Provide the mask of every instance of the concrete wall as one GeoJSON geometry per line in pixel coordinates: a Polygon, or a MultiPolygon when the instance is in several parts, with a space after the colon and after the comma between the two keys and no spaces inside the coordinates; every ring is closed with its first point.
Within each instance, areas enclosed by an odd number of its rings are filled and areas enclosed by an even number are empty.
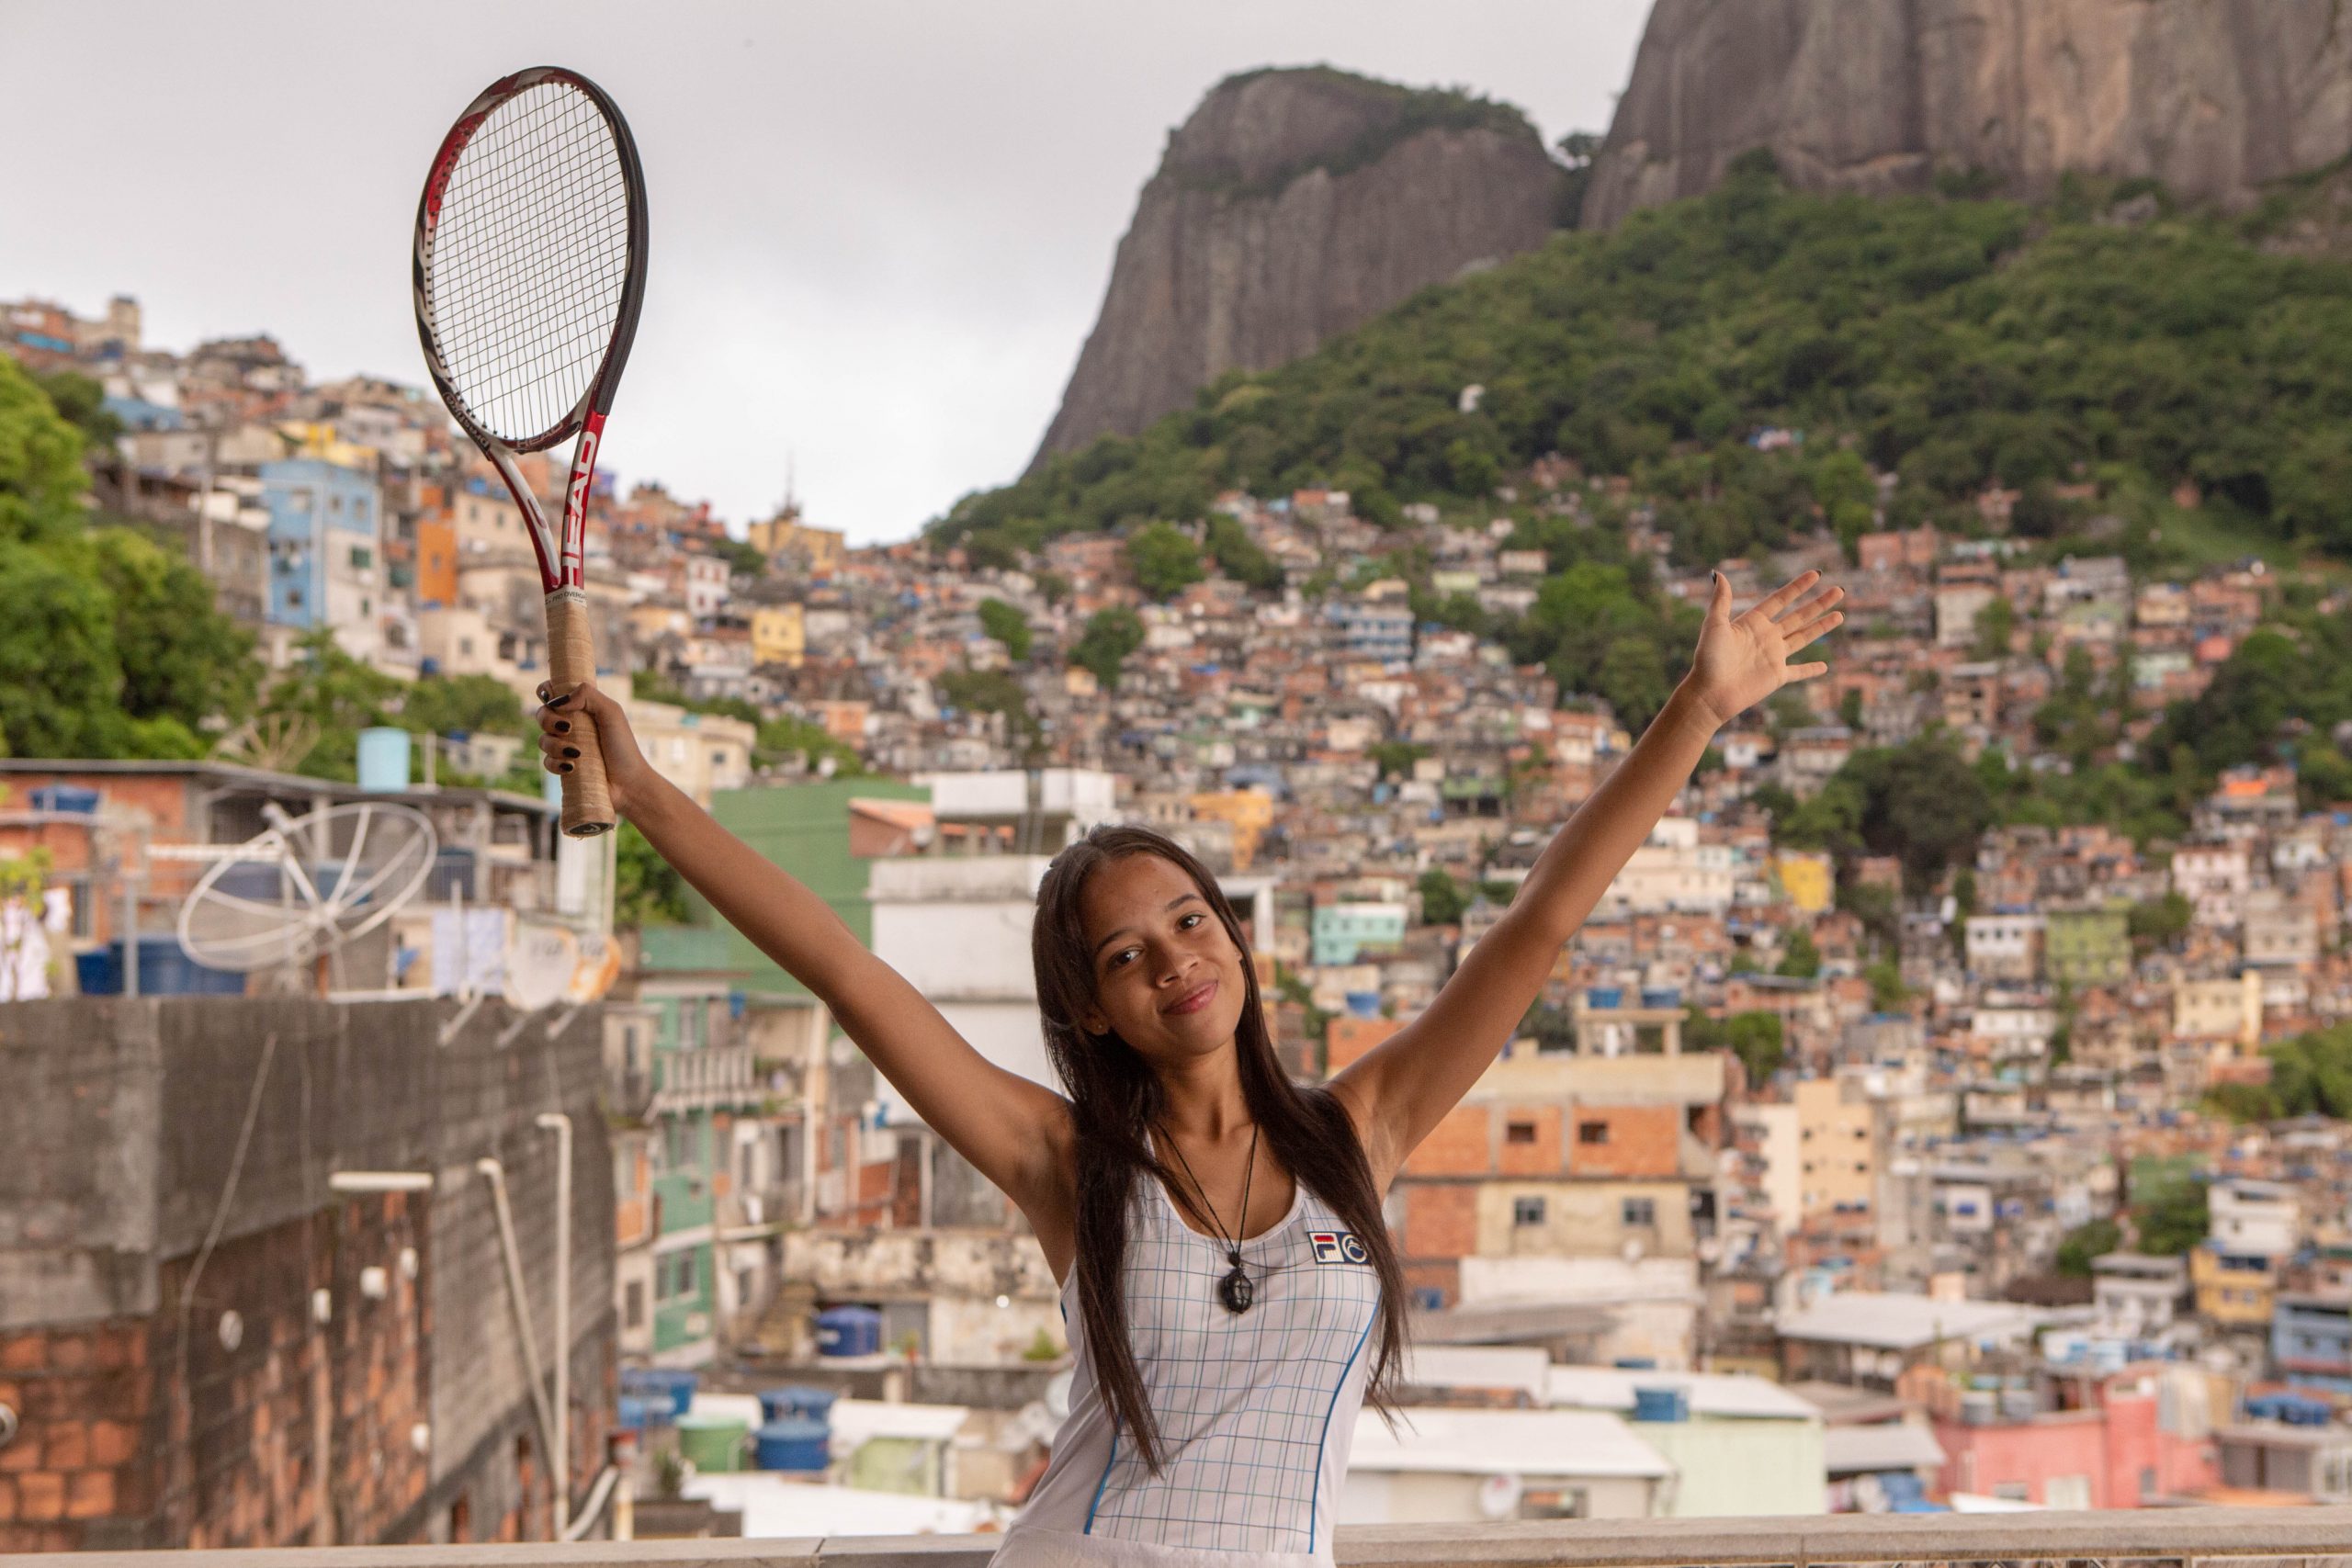
{"type": "Polygon", "coordinates": [[[503,1039],[514,1016],[493,1004],[444,1044],[451,1006],[429,1001],[343,1006],[301,998],[89,998],[15,1004],[0,1024],[0,1395],[29,1418],[6,1456],[0,1547],[253,1546],[326,1540],[411,1540],[548,1534],[549,1465],[532,1417],[489,1190],[474,1161],[488,1155],[504,1163],[537,1348],[553,1349],[556,1142],[532,1118],[560,1108],[574,1123],[571,1392],[574,1486],[582,1490],[599,1464],[614,1374],[612,1160],[599,1109],[601,1028],[592,1009],[552,1037],[537,1019],[503,1039]],[[437,1185],[427,1194],[344,1196],[329,1190],[332,1172],[430,1171],[437,1185]],[[137,1431],[136,1455],[118,1454],[125,1425],[137,1431]],[[41,1476],[27,1514],[24,1477],[41,1476]]]}
{"type": "Polygon", "coordinates": [[[1716,1517],[1789,1514],[1820,1514],[1826,1510],[1822,1424],[1819,1420],[1701,1418],[1676,1422],[1635,1422],[1632,1429],[1676,1468],[1677,1477],[1666,1490],[1661,1515],[1680,1517],[1716,1517]]]}

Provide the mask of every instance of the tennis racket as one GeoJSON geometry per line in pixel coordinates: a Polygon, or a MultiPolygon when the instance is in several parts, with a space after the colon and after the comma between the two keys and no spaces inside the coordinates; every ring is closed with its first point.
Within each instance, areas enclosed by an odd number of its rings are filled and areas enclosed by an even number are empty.
{"type": "MultiPolygon", "coordinates": [[[[418,206],[413,254],[413,306],[432,382],[457,421],[496,469],[523,515],[546,591],[550,682],[560,695],[593,677],[595,666],[581,567],[585,513],[603,430],[639,321],[646,266],[646,205],[640,163],[628,126],[609,96],[581,74],[546,66],[501,78],[477,97],[442,141],[418,206]],[[515,458],[577,436],[559,533],[553,533],[515,458]]],[[[562,780],[562,831],[593,837],[616,825],[600,750],[589,716],[572,712],[571,734],[582,755],[562,780]]]]}

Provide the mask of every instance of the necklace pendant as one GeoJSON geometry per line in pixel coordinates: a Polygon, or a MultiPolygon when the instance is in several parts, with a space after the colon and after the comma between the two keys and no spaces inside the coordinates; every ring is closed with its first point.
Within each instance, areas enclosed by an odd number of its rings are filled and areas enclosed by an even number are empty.
{"type": "Polygon", "coordinates": [[[1228,1313],[1238,1315],[1249,1310],[1254,1301],[1254,1286],[1241,1266],[1238,1264],[1221,1280],[1218,1289],[1219,1299],[1228,1313]]]}

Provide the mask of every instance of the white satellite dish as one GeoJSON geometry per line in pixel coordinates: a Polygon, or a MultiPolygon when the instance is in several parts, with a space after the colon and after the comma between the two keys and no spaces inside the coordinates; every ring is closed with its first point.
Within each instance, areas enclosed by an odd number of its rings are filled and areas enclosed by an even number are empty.
{"type": "Polygon", "coordinates": [[[214,861],[181,906],[177,929],[180,944],[193,961],[215,969],[245,973],[299,964],[329,953],[381,925],[422,889],[435,862],[438,843],[428,818],[410,807],[362,800],[328,807],[295,818],[272,802],[262,808],[269,829],[214,861]]]}
{"type": "Polygon", "coordinates": [[[1522,1498],[1522,1483],[1518,1475],[1508,1473],[1496,1473],[1486,1476],[1480,1483],[1477,1494],[1478,1506],[1483,1517],[1490,1520],[1502,1520],[1515,1517],[1522,1498]]]}

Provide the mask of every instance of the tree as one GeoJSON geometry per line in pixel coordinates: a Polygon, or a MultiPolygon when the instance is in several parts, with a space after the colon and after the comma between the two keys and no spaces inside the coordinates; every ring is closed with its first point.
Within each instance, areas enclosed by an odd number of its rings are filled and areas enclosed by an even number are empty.
{"type": "Polygon", "coordinates": [[[232,726],[250,713],[260,678],[251,635],[216,609],[212,585],[190,564],[128,528],[105,528],[88,536],[96,574],[112,602],[116,653],[122,671],[121,706],[135,718],[171,718],[193,735],[215,718],[232,726]]]}
{"type": "Polygon", "coordinates": [[[435,675],[423,677],[400,694],[398,722],[412,732],[442,735],[469,735],[481,733],[537,737],[537,727],[526,716],[521,700],[508,684],[487,674],[435,675]]]}
{"type": "Polygon", "coordinates": [[[1005,717],[1009,738],[1018,750],[1033,751],[1042,745],[1042,730],[1021,682],[1002,671],[952,671],[939,677],[940,694],[952,705],[970,711],[995,713],[1005,717]]]}
{"type": "Polygon", "coordinates": [[[1206,577],[1199,547],[1189,536],[1170,524],[1157,521],[1137,530],[1126,540],[1126,554],[1132,574],[1147,597],[1161,602],[1206,577]]]}
{"type": "Polygon", "coordinates": [[[1255,590],[1270,591],[1281,588],[1284,577],[1279,563],[1252,539],[1236,518],[1221,513],[1211,518],[1208,525],[1208,552],[1225,575],[1255,590]]]}
{"type": "Polygon", "coordinates": [[[1447,925],[1458,923],[1469,903],[1469,896],[1460,883],[1443,867],[1432,867],[1421,874],[1418,884],[1424,924],[1447,925]]]}
{"type": "Polygon", "coordinates": [[[2158,897],[2142,900],[2133,905],[2128,914],[2128,929],[2131,939],[2143,952],[2155,947],[2168,947],[2187,933],[2193,918],[2193,907],[2187,897],[2176,890],[2168,890],[2158,897]]]}
{"type": "Polygon", "coordinates": [[[2139,1252],[2153,1256],[2181,1256],[2204,1240],[2211,1225],[2206,1191],[2201,1184],[2192,1181],[2168,1184],[2154,1197],[2134,1211],[2139,1252]]]}
{"type": "Polygon", "coordinates": [[[765,575],[769,569],[769,557],[747,540],[726,538],[715,545],[715,551],[729,562],[731,573],[757,580],[765,575]]]}
{"type": "Polygon", "coordinates": [[[2016,621],[2015,606],[2006,594],[1996,593],[1976,612],[1973,627],[1972,657],[1980,660],[2002,660],[2007,657],[2016,621]]]}
{"type": "Polygon", "coordinates": [[[296,765],[296,771],[311,776],[346,781],[356,780],[358,731],[389,723],[392,707],[403,691],[401,682],[353,657],[335,642],[332,629],[320,626],[297,641],[294,660],[262,697],[261,713],[308,718],[316,727],[317,739],[311,749],[296,765]]]}
{"type": "Polygon", "coordinates": [[[0,598],[10,609],[0,620],[0,744],[15,755],[66,758],[198,757],[206,750],[198,734],[208,719],[242,717],[254,687],[249,639],[213,608],[209,586],[195,571],[134,532],[84,525],[84,433],[60,416],[46,394],[13,360],[0,355],[0,598]]]}
{"type": "Polygon", "coordinates": [[[863,756],[856,749],[842,742],[819,724],[798,717],[787,716],[761,721],[757,728],[754,753],[763,764],[772,765],[797,756],[804,767],[837,777],[860,774],[865,772],[863,756]]]}
{"type": "Polygon", "coordinates": [[[125,428],[120,419],[103,406],[106,395],[102,383],[70,368],[45,372],[29,372],[30,378],[48,397],[59,414],[80,430],[91,453],[110,452],[125,428]]]}
{"type": "Polygon", "coordinates": [[[1718,1021],[1694,1005],[1686,1009],[1682,1035],[1685,1052],[1729,1051],[1741,1061],[1749,1085],[1760,1085],[1772,1077],[1786,1061],[1782,1022],[1778,1014],[1758,1010],[1743,1011],[1718,1021]]]}
{"type": "Polygon", "coordinates": [[[2114,1220],[2101,1218],[2075,1228],[2063,1238],[2055,1255],[2054,1269],[2062,1276],[2076,1279],[2089,1279],[2093,1272],[2091,1265],[2096,1258],[2116,1251],[2122,1244],[2122,1230],[2114,1220]]]}
{"type": "Polygon", "coordinates": [[[618,926],[636,928],[657,924],[683,924],[688,918],[685,886],[679,873],[662,859],[634,825],[623,820],[616,835],[615,920],[618,926]]]}
{"type": "Polygon", "coordinates": [[[1901,1010],[1912,994],[1902,979],[1899,965],[1892,960],[1881,960],[1867,966],[1863,974],[1871,987],[1873,1010],[1880,1012],[1890,1013],[1901,1010]]]}
{"type": "Polygon", "coordinates": [[[985,634],[1004,645],[1010,658],[1016,661],[1027,660],[1032,648],[1033,633],[1025,615],[1015,606],[1004,601],[991,597],[983,601],[978,607],[978,615],[985,634]]]}
{"type": "Polygon", "coordinates": [[[84,434],[60,415],[42,390],[12,358],[0,355],[0,542],[54,543],[78,535],[82,521],[80,498],[87,484],[82,467],[84,434]]]}
{"type": "Polygon", "coordinates": [[[1104,689],[1116,689],[1123,660],[1141,647],[1146,636],[1140,617],[1125,606],[1112,606],[1091,616],[1070,653],[1071,661],[1091,671],[1104,689]]]}
{"type": "Polygon", "coordinates": [[[1792,931],[1782,956],[1775,969],[1776,974],[1782,976],[1804,979],[1815,978],[1820,972],[1821,957],[1816,944],[1807,929],[1798,926],[1792,931]]]}
{"type": "Polygon", "coordinates": [[[1396,740],[1374,742],[1365,750],[1367,757],[1374,762],[1381,779],[1401,779],[1409,775],[1416,761],[1433,753],[1429,745],[1396,740]]]}
{"type": "Polygon", "coordinates": [[[1057,571],[1045,570],[1035,573],[1035,581],[1037,591],[1049,607],[1057,607],[1069,600],[1073,591],[1072,584],[1068,577],[1057,571]]]}

